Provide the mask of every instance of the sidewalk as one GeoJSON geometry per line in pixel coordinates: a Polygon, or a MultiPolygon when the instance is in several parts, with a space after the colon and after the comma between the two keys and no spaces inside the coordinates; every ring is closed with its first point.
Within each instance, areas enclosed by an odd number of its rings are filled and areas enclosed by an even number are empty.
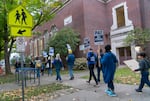
{"type": "MultiPolygon", "coordinates": [[[[73,80],[69,80],[69,76],[67,75],[62,75],[63,82],[61,83],[67,85],[72,86],[71,90],[66,91],[64,90],[55,93],[59,94],[55,96],[58,96],[54,98],[49,98],[49,100],[47,101],[149,101],[150,99],[150,88],[144,86],[143,93],[136,93],[134,89],[138,86],[136,85],[131,85],[119,84],[115,84],[115,90],[118,96],[116,97],[110,97],[105,94],[106,85],[105,84],[101,82],[98,87],[94,87],[95,82],[92,79],[91,84],[87,84],[85,79],[82,79],[81,77],[89,74],[87,73],[89,72],[85,72],[81,73],[75,74],[75,79],[73,80]]],[[[22,87],[14,83],[10,83],[12,84],[6,84],[0,85],[1,90],[0,91],[0,92],[5,91],[16,89],[18,89],[22,87]]],[[[48,84],[56,82],[55,77],[56,76],[51,76],[45,75],[41,77],[41,85],[48,84]]],[[[27,84],[27,86],[33,85],[31,84],[27,84]]],[[[39,101],[43,101],[45,100],[41,100],[39,101]]]]}

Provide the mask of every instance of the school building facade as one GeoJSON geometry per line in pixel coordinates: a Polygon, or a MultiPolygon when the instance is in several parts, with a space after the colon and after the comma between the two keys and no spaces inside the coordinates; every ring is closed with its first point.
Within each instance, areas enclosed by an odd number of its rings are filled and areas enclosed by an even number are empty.
{"type": "MultiPolygon", "coordinates": [[[[46,44],[51,36],[57,31],[66,26],[72,27],[72,28],[80,33],[80,44],[76,50],[75,53],[76,57],[82,57],[86,56],[86,52],[88,51],[89,47],[93,48],[96,53],[100,49],[98,48],[103,48],[107,44],[111,44],[112,48],[112,52],[115,53],[119,60],[119,64],[123,64],[123,61],[128,59],[135,58],[136,58],[136,56],[135,45],[127,46],[125,45],[123,40],[124,40],[127,35],[127,33],[137,27],[142,28],[150,28],[150,20],[149,22],[150,14],[150,0],[62,0],[66,3],[65,4],[62,8],[57,11],[56,14],[55,18],[37,27],[34,31],[42,33],[42,35],[38,36],[34,36],[31,38],[27,40],[27,46],[26,53],[33,56],[39,56],[43,53],[42,52],[47,46],[46,44]],[[85,50],[84,51],[80,48],[84,45],[85,50]],[[95,35],[100,33],[101,37],[95,35]]],[[[149,47],[147,47],[147,50],[149,50],[149,47]]]]}

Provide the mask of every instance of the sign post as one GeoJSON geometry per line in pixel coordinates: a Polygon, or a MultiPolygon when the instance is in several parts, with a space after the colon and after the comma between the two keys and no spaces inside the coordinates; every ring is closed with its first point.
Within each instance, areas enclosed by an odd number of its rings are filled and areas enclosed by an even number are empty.
{"type": "Polygon", "coordinates": [[[10,27],[11,36],[29,36],[27,37],[31,36],[31,32],[33,24],[33,19],[30,13],[28,13],[28,12],[24,7],[20,5],[21,6],[19,6],[11,11],[9,12],[8,17],[8,24],[11,28],[10,27]]]}
{"type": "Polygon", "coordinates": [[[24,65],[24,61],[23,56],[24,58],[25,45],[25,41],[24,37],[17,37],[16,40],[17,48],[17,52],[19,52],[21,56],[21,72],[22,76],[21,74],[22,82],[22,101],[24,101],[24,70],[23,72],[24,65]]]}
{"type": "Polygon", "coordinates": [[[16,7],[16,8],[9,12],[8,17],[8,24],[10,27],[10,33],[11,33],[10,35],[14,37],[19,37],[16,39],[17,45],[17,50],[21,55],[21,65],[22,81],[22,101],[24,101],[24,73],[23,69],[24,65],[24,61],[23,57],[24,59],[25,45],[25,41],[24,36],[28,36],[27,37],[31,36],[31,32],[33,24],[33,20],[31,14],[29,13],[28,12],[24,7],[20,5],[21,6],[16,7]]]}

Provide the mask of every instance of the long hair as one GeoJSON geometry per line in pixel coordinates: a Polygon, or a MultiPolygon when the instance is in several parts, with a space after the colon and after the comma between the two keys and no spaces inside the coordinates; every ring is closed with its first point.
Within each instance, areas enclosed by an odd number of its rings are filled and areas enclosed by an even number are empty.
{"type": "Polygon", "coordinates": [[[55,59],[60,60],[61,60],[59,52],[58,54],[57,52],[56,57],[55,59]]]}

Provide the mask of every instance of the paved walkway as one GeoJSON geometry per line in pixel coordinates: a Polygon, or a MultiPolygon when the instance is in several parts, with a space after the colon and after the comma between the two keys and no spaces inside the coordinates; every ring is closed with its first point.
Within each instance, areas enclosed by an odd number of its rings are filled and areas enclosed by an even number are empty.
{"type": "MultiPolygon", "coordinates": [[[[110,97],[105,94],[104,90],[106,89],[106,85],[105,84],[101,82],[99,85],[100,86],[94,87],[95,82],[92,79],[91,84],[87,84],[85,79],[82,79],[81,77],[89,74],[87,73],[89,72],[85,72],[81,73],[75,74],[75,79],[73,80],[69,80],[69,76],[67,75],[62,75],[63,80],[62,84],[63,84],[67,85],[72,86],[72,90],[64,91],[63,90],[59,91],[59,97],[57,94],[55,98],[49,98],[49,100],[47,101],[150,101],[150,88],[146,87],[143,89],[143,93],[136,93],[134,89],[138,86],[136,85],[131,85],[119,84],[115,84],[115,86],[116,92],[118,96],[116,97],[110,97]]],[[[0,85],[1,90],[0,91],[0,92],[9,90],[18,89],[22,87],[17,85],[19,84],[13,83],[9,84],[6,84],[0,85]]],[[[49,76],[45,75],[41,77],[41,85],[48,84],[55,82],[55,76],[49,76]]],[[[32,83],[31,83],[27,85],[29,86],[32,85],[36,85],[32,83]]],[[[44,100],[38,100],[41,101],[46,101],[44,100]]]]}

